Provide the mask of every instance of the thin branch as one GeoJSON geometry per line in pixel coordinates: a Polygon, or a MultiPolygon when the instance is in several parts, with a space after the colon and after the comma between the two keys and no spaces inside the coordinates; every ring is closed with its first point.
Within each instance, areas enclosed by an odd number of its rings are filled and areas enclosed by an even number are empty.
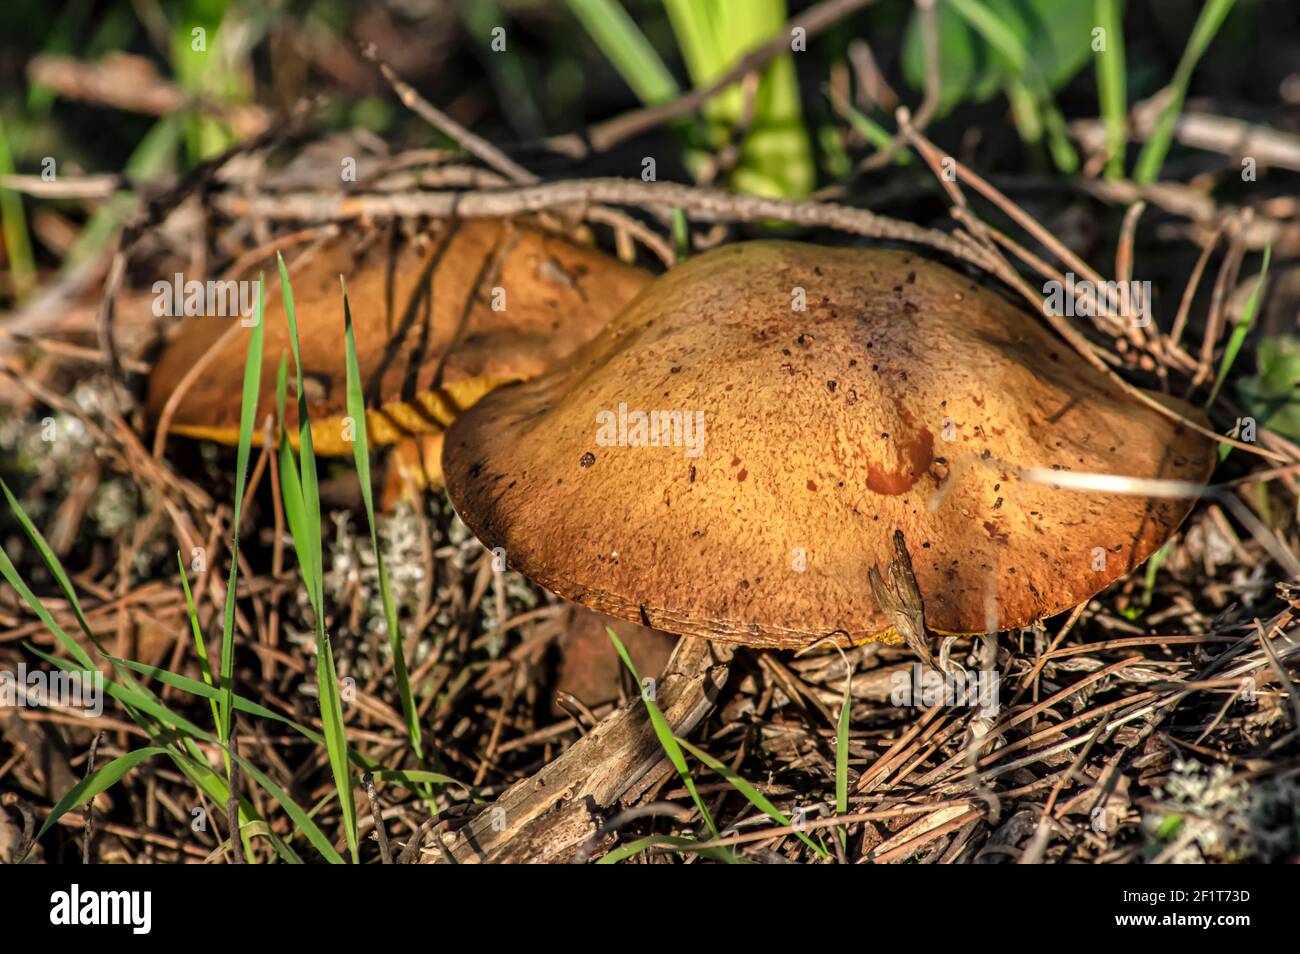
{"type": "Polygon", "coordinates": [[[374,43],[364,43],[360,49],[362,55],[375,64],[406,107],[446,135],[468,152],[499,172],[518,183],[532,183],[538,181],[536,176],[504,154],[500,149],[467,129],[427,101],[412,87],[399,77],[396,73],[379,55],[374,43]]]}
{"type": "Polygon", "coordinates": [[[239,818],[239,783],[238,744],[236,735],[232,732],[229,739],[230,765],[226,811],[232,863],[241,865],[247,863],[243,853],[241,824],[239,818]]]}
{"type": "MultiPolygon", "coordinates": [[[[82,851],[82,862],[84,866],[90,864],[94,814],[94,801],[92,797],[86,804],[82,851]]],[[[96,733],[92,741],[87,760],[86,779],[93,775],[98,747],[103,737],[103,731],[96,733]]]]}
{"type": "MultiPolygon", "coordinates": [[[[927,127],[938,108],[942,93],[942,62],[940,36],[935,0],[915,0],[920,23],[923,48],[925,76],[923,100],[912,122],[914,129],[920,131],[927,127]]],[[[906,144],[906,138],[900,130],[885,148],[868,157],[859,164],[856,174],[874,171],[888,165],[906,144]]]]}
{"type": "MultiPolygon", "coordinates": [[[[377,65],[384,77],[407,108],[453,140],[465,150],[514,183],[521,185],[535,184],[540,181],[536,175],[513,160],[493,144],[464,127],[429,102],[407,83],[380,57],[373,43],[361,46],[362,55],[377,65]]],[[[632,217],[613,209],[599,207],[586,210],[585,217],[623,231],[640,241],[668,267],[675,261],[675,254],[666,240],[632,217]]],[[[444,177],[438,183],[438,187],[457,187],[462,184],[444,177]]],[[[420,184],[428,189],[434,180],[423,179],[420,184]]],[[[476,188],[483,184],[470,182],[465,185],[476,188]]]]}
{"type": "MultiPolygon", "coordinates": [[[[1081,334],[1040,306],[1039,311],[1076,351],[1125,393],[1163,416],[1220,444],[1230,446],[1283,463],[1291,463],[1285,456],[1221,434],[1181,414],[1152,395],[1130,383],[1105,364],[1092,344],[1081,334]]],[[[954,166],[961,181],[968,182],[1075,270],[1083,273],[1100,288],[1105,284],[1101,278],[1019,207],[987,182],[954,159],[954,166]]],[[[955,209],[962,214],[968,213],[967,205],[956,183],[940,175],[939,149],[911,126],[905,109],[899,109],[898,119],[910,142],[925,158],[953,199],[955,209]]],[[[1015,271],[1006,276],[1007,267],[1004,260],[994,271],[1032,301],[1034,295],[1015,271]]],[[[973,224],[983,232],[990,246],[992,230],[968,214],[963,220],[973,224]]],[[[1000,260],[1000,254],[994,250],[993,255],[1000,260]]]]}
{"type": "Polygon", "coordinates": [[[1239,213],[1229,227],[1231,237],[1226,255],[1220,267],[1212,293],[1211,302],[1197,368],[1192,381],[1193,388],[1205,383],[1213,376],[1212,365],[1215,348],[1223,328],[1225,306],[1230,290],[1235,288],[1246,246],[1245,238],[1252,214],[1248,207],[1239,213]]]}
{"type": "Polygon", "coordinates": [[[379,808],[373,774],[368,772],[363,775],[363,783],[371,809],[374,828],[377,837],[380,850],[382,864],[387,865],[393,864],[391,851],[381,812],[379,808]]]}
{"type": "Polygon", "coordinates": [[[596,202],[665,208],[680,208],[696,220],[712,222],[756,222],[774,219],[812,227],[822,227],[858,235],[925,245],[998,274],[998,267],[988,254],[940,231],[839,204],[799,201],[738,194],[674,183],[614,178],[595,178],[563,181],[498,190],[423,192],[403,194],[362,194],[300,193],[271,196],[219,195],[213,201],[223,213],[236,217],[256,215],[277,221],[337,221],[428,216],[438,218],[497,218],[596,202]]]}
{"type": "Polygon", "coordinates": [[[19,192],[39,198],[56,199],[107,199],[118,191],[132,188],[132,184],[126,176],[118,174],[100,174],[83,176],[65,176],[49,181],[38,175],[0,175],[0,188],[19,192]]]}

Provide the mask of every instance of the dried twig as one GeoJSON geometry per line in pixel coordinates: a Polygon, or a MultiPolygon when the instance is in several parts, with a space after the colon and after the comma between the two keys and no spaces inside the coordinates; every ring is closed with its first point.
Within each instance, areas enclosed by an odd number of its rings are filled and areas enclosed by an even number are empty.
{"type": "Polygon", "coordinates": [[[374,829],[378,841],[382,864],[389,865],[393,864],[392,856],[387,834],[379,807],[373,773],[366,772],[362,779],[364,788],[370,805],[374,829]]]}
{"type": "MultiPolygon", "coordinates": [[[[82,856],[82,863],[87,866],[90,862],[94,815],[94,799],[92,798],[86,804],[83,833],[82,856]]],[[[89,778],[94,773],[97,750],[103,736],[103,731],[95,733],[88,754],[85,778],[89,778]]]]}
{"type": "MultiPolygon", "coordinates": [[[[1175,121],[1174,134],[1177,141],[1185,146],[1235,157],[1251,157],[1262,167],[1272,166],[1300,172],[1300,136],[1238,119],[1196,112],[1181,112],[1175,121]]],[[[1136,140],[1147,140],[1154,131],[1162,102],[1158,96],[1134,106],[1129,117],[1129,135],[1136,140]]],[[[1105,125],[1097,120],[1080,120],[1070,124],[1070,131],[1089,152],[1105,148],[1105,125]]]]}
{"type": "Polygon", "coordinates": [[[379,55],[374,43],[366,43],[360,47],[362,55],[375,64],[406,107],[441,131],[467,151],[517,183],[532,183],[538,181],[536,176],[508,157],[499,149],[486,140],[470,131],[423,98],[416,90],[400,78],[396,73],[379,55]]]}
{"type": "Polygon", "coordinates": [[[675,183],[615,178],[569,180],[500,190],[424,192],[397,195],[305,193],[249,197],[227,193],[213,198],[219,209],[231,216],[259,215],[277,221],[344,221],[360,218],[377,219],[421,216],[475,218],[505,217],[598,202],[670,209],[678,206],[698,221],[756,222],[775,219],[806,226],[823,227],[858,235],[924,245],[995,272],[998,267],[989,255],[942,232],[840,204],[809,202],[736,194],[675,183]]]}
{"type": "Polygon", "coordinates": [[[226,810],[226,819],[230,842],[231,859],[233,864],[245,864],[246,860],[243,851],[240,817],[238,741],[233,728],[228,741],[230,764],[230,772],[226,810]]]}
{"type": "MultiPolygon", "coordinates": [[[[515,783],[458,834],[446,850],[457,863],[535,860],[569,860],[598,828],[592,814],[613,805],[635,782],[665,759],[640,698],[634,698],[531,777],[515,783]]],[[[656,701],[676,735],[690,732],[712,708],[716,694],[725,681],[733,648],[696,638],[681,639],[656,686],[656,701]]]]}
{"type": "MultiPolygon", "coordinates": [[[[1035,304],[1053,328],[1082,356],[1125,393],[1171,420],[1219,443],[1279,462],[1290,463],[1284,455],[1223,435],[1184,415],[1126,380],[1105,364],[1094,347],[1083,335],[1046,309],[1024,282],[1002,261],[994,266],[993,271],[1035,304]]],[[[954,199],[954,206],[960,211],[967,206],[955,182],[940,174],[941,160],[950,161],[960,181],[969,182],[1070,266],[1083,274],[1098,287],[1107,286],[1102,278],[1019,207],[989,183],[952,158],[942,156],[935,145],[910,126],[906,109],[899,109],[898,116],[899,124],[907,133],[910,142],[920,151],[954,199]]],[[[979,229],[986,250],[993,248],[992,229],[972,217],[964,220],[979,229]]],[[[1002,258],[995,248],[991,253],[996,260],[1002,258]]]]}
{"type": "Polygon", "coordinates": [[[882,578],[879,568],[873,565],[868,571],[869,584],[877,603],[906,643],[928,667],[934,668],[935,664],[929,648],[930,636],[925,624],[923,600],[915,576],[903,532],[895,529],[893,540],[896,555],[886,568],[887,580],[882,578]]]}
{"type": "MultiPolygon", "coordinates": [[[[942,60],[938,17],[935,0],[915,0],[920,22],[925,67],[925,78],[923,100],[911,122],[915,130],[921,131],[927,128],[939,105],[942,92],[942,60]]],[[[857,173],[871,172],[884,167],[890,163],[907,142],[906,136],[900,131],[887,146],[862,161],[857,168],[857,173]]]]}
{"type": "Polygon", "coordinates": [[[1209,380],[1213,373],[1212,364],[1215,348],[1223,328],[1225,303],[1230,291],[1235,285],[1245,251],[1245,237],[1251,218],[1251,210],[1245,209],[1240,212],[1229,225],[1228,230],[1230,237],[1227,254],[1222,262],[1214,287],[1197,367],[1191,383],[1193,389],[1209,380]]]}

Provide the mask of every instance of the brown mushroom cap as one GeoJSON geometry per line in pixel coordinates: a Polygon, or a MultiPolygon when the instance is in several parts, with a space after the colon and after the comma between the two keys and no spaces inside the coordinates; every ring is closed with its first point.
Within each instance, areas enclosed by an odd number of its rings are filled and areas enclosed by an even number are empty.
{"type": "MultiPolygon", "coordinates": [[[[369,441],[377,445],[440,430],[461,410],[499,384],[529,378],[594,336],[651,278],[647,272],[532,226],[497,219],[443,224],[410,240],[385,227],[362,243],[347,234],[323,244],[291,275],[315,450],[323,454],[351,453],[339,423],[346,414],[345,348],[340,273],[347,279],[361,374],[367,396],[369,441]]],[[[153,424],[186,372],[214,346],[219,349],[181,400],[170,425],[173,433],[228,442],[237,441],[244,365],[250,331],[233,318],[186,317],[162,355],[149,381],[146,408],[153,424]]],[[[261,407],[273,408],[276,371],[282,353],[290,352],[289,331],[279,303],[279,282],[273,258],[265,264],[267,302],[261,407]]],[[[286,408],[290,435],[297,435],[296,406],[291,399],[286,408]]]]}
{"type": "MultiPolygon", "coordinates": [[[[667,631],[763,646],[800,647],[831,634],[848,643],[898,638],[868,586],[867,568],[890,562],[895,529],[905,533],[931,629],[954,634],[1015,628],[1075,606],[1138,565],[1168,537],[1193,506],[1188,499],[1083,493],[1025,479],[1023,467],[1205,482],[1214,464],[1213,443],[1126,395],[1027,314],[952,270],[900,251],[825,248],[789,242],[757,242],[716,249],[664,275],[561,368],[487,396],[449,429],[442,459],[448,491],[463,520],[488,547],[504,547],[508,564],[565,598],[667,631]],[[676,410],[705,416],[701,453],[690,457],[684,429],[679,446],[632,446],[635,428],[600,431],[621,410],[676,410]]],[[[1184,416],[1201,419],[1190,407],[1170,400],[1184,416]]]]}

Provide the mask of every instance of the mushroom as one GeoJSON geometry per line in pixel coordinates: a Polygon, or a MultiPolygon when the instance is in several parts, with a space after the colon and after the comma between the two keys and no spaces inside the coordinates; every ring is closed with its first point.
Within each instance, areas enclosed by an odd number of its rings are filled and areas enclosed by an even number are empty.
{"type": "MultiPolygon", "coordinates": [[[[340,273],[347,279],[361,373],[369,409],[366,427],[371,444],[388,444],[416,435],[440,433],[457,413],[499,384],[531,377],[590,338],[651,279],[647,272],[530,225],[498,219],[443,223],[408,240],[392,225],[369,234],[363,242],[347,235],[329,240],[291,274],[315,451],[326,455],[351,453],[341,424],[347,414],[340,273]]],[[[248,334],[229,319],[187,316],[164,351],[149,380],[145,410],[156,425],[170,397],[196,364],[202,368],[175,405],[170,432],[233,444],[238,438],[242,380],[248,334]]],[[[278,361],[289,348],[287,323],[281,320],[266,323],[261,400],[271,408],[278,361]]],[[[267,263],[268,303],[279,293],[273,262],[267,263]]],[[[288,433],[296,440],[296,406],[291,400],[286,409],[288,433]]]]}
{"type": "Polygon", "coordinates": [[[868,570],[894,559],[894,534],[905,534],[930,630],[951,635],[1019,628],[1077,605],[1137,566],[1169,537],[1191,509],[1193,500],[1118,492],[1085,493],[1042,477],[1060,472],[1171,479],[1203,486],[1214,465],[1213,442],[1171,417],[1204,422],[1197,410],[1163,395],[1170,417],[1127,395],[1020,308],[946,267],[898,250],[831,249],[780,240],[735,244],[702,255],[662,276],[584,347],[543,376],[493,392],[454,423],[442,455],[448,493],[465,524],[490,548],[503,547],[509,565],[568,600],[669,632],[764,647],[797,648],[830,637],[841,643],[901,640],[868,584],[868,570]]]}
{"type": "Polygon", "coordinates": [[[445,434],[439,433],[422,435],[396,443],[389,454],[386,476],[381,498],[383,512],[392,512],[401,500],[416,505],[423,495],[442,489],[441,453],[445,434]]]}
{"type": "Polygon", "coordinates": [[[556,693],[557,702],[552,705],[552,713],[558,716],[566,712],[557,700],[569,696],[591,708],[617,699],[627,671],[607,633],[611,628],[624,644],[638,673],[644,678],[659,679],[678,641],[674,636],[627,621],[610,618],[578,606],[570,605],[564,619],[564,631],[557,642],[558,656],[556,693]]]}

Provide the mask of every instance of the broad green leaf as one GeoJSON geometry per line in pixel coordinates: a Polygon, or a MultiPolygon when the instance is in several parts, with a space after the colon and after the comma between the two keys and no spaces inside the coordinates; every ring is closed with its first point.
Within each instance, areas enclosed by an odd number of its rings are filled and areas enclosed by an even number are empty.
{"type": "MultiPolygon", "coordinates": [[[[945,0],[938,0],[936,10],[940,43],[940,96],[937,116],[942,117],[964,100],[984,102],[997,93],[1003,82],[1005,70],[988,47],[945,0]]],[[[923,41],[919,14],[913,11],[904,36],[902,58],[904,77],[917,91],[924,91],[926,73],[923,41]]]]}
{"type": "Polygon", "coordinates": [[[1260,342],[1256,351],[1257,372],[1252,376],[1237,380],[1237,390],[1245,409],[1260,427],[1266,427],[1293,442],[1300,442],[1300,337],[1286,335],[1266,339],[1260,342]]]}

